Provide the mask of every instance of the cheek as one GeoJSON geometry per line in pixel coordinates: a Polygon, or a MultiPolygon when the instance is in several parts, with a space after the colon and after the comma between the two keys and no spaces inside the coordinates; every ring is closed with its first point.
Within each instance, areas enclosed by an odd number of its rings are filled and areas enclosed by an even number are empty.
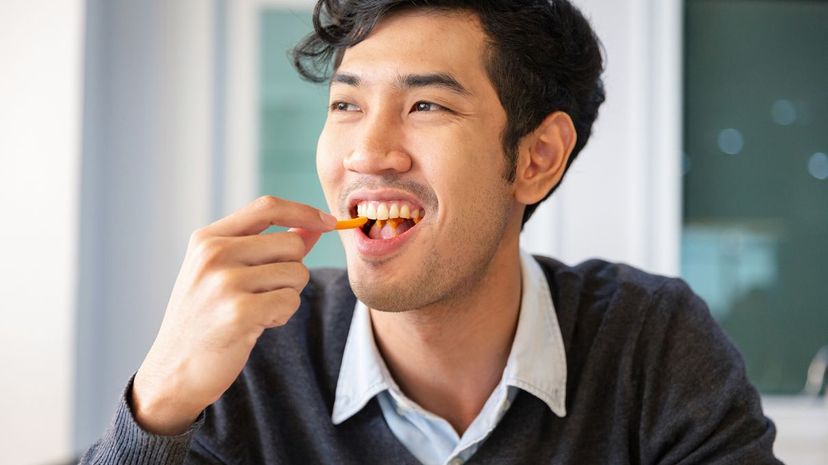
{"type": "Polygon", "coordinates": [[[446,167],[439,177],[433,181],[432,187],[437,195],[440,206],[437,218],[437,228],[442,233],[437,235],[457,246],[456,241],[461,238],[473,237],[481,222],[492,223],[492,216],[499,216],[504,215],[503,206],[508,193],[504,191],[502,177],[497,173],[473,169],[469,169],[467,164],[452,164],[451,168],[446,167]]]}
{"type": "Polygon", "coordinates": [[[504,197],[509,195],[503,176],[505,157],[499,145],[490,145],[481,140],[465,139],[467,140],[454,146],[454,150],[446,150],[448,145],[433,148],[441,155],[437,157],[424,157],[422,164],[428,182],[435,191],[442,206],[443,213],[452,216],[460,215],[466,213],[485,214],[489,208],[502,203],[504,197]]]}

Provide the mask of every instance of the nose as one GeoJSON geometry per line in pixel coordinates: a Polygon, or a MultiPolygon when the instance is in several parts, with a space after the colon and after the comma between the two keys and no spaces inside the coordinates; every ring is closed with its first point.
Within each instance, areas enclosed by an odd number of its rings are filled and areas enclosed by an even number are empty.
{"type": "Polygon", "coordinates": [[[377,112],[362,121],[361,128],[356,134],[353,151],[344,159],[344,165],[346,169],[363,174],[385,174],[406,172],[411,169],[412,161],[410,156],[403,146],[402,128],[400,118],[394,115],[377,112]]]}

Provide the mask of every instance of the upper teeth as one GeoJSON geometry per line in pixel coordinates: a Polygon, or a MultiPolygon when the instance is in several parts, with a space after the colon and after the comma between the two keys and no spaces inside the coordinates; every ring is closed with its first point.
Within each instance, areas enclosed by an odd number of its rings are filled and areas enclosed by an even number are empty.
{"type": "Polygon", "coordinates": [[[391,201],[387,202],[373,201],[363,201],[357,204],[357,216],[365,217],[376,220],[386,220],[391,218],[420,219],[425,215],[425,211],[405,201],[391,201]]]}

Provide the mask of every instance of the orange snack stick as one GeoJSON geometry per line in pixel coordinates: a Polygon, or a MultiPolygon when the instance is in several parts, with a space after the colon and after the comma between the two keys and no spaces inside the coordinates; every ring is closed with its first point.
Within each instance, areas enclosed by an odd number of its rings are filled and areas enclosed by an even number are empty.
{"type": "Polygon", "coordinates": [[[360,227],[366,224],[369,218],[365,217],[351,218],[353,219],[341,220],[337,221],[336,228],[334,229],[339,230],[352,229],[360,227]]]}

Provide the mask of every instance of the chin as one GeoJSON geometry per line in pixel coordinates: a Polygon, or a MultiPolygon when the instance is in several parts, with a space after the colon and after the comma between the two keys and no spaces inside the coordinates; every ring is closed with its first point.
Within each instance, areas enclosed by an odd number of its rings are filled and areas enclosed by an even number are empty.
{"type": "Polygon", "coordinates": [[[423,307],[428,305],[428,296],[420,292],[420,286],[414,284],[419,281],[416,277],[401,276],[397,273],[389,273],[373,263],[364,263],[356,264],[349,258],[348,265],[348,272],[351,288],[358,299],[372,309],[391,312],[401,312],[423,307]]]}
{"type": "Polygon", "coordinates": [[[403,312],[424,306],[423,304],[416,301],[418,296],[410,289],[405,289],[400,286],[376,285],[366,285],[365,282],[351,277],[351,286],[357,298],[371,309],[389,312],[403,312]]]}

